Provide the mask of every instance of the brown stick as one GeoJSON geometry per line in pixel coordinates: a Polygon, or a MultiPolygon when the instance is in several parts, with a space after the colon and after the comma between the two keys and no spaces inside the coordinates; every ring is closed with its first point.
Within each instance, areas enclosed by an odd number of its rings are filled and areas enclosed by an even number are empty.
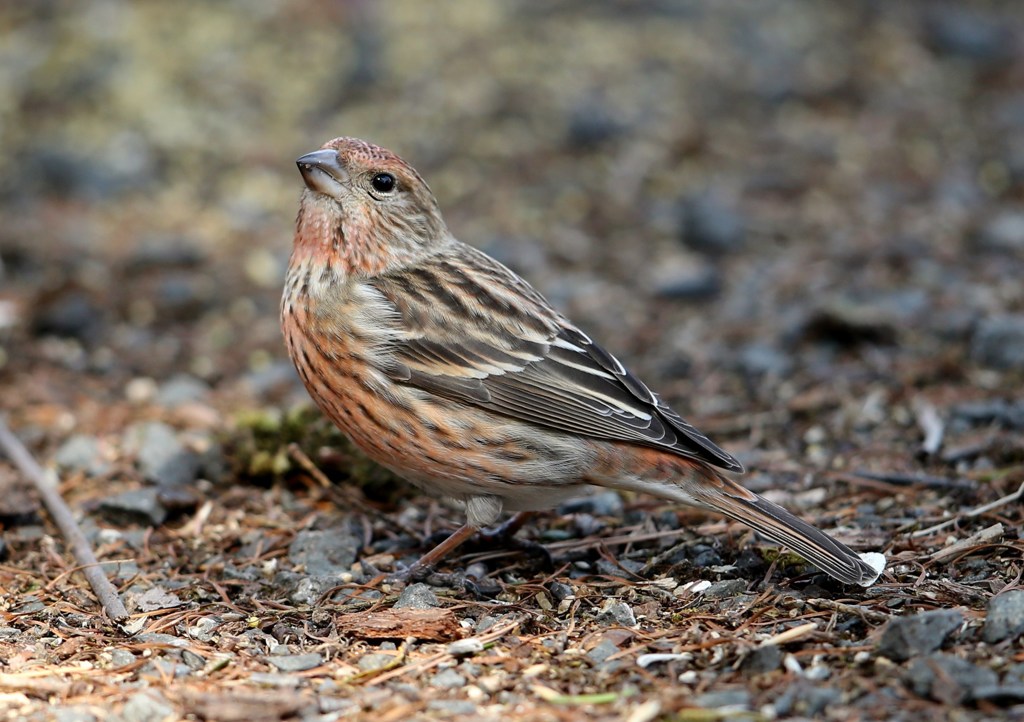
{"type": "Polygon", "coordinates": [[[16,436],[11,432],[4,419],[0,416],[0,448],[21,472],[32,481],[39,493],[45,506],[65,539],[68,543],[74,556],[108,618],[118,623],[126,621],[130,616],[118,596],[116,591],[104,573],[89,544],[70,510],[61,497],[53,480],[36,461],[16,436]]]}

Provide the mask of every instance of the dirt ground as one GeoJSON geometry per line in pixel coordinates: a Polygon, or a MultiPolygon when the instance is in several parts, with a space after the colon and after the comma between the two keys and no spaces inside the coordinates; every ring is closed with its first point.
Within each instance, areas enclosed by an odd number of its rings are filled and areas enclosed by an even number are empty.
{"type": "Polygon", "coordinates": [[[60,480],[60,490],[133,617],[123,626],[108,620],[27,479],[0,459],[0,715],[11,720],[504,720],[1024,719],[1024,571],[1020,492],[1024,480],[1024,14],[1018,2],[581,2],[282,0],[272,3],[49,0],[0,6],[0,408],[13,431],[60,480]],[[746,485],[813,521],[859,551],[885,551],[888,570],[870,589],[843,587],[739,525],[642,497],[602,493],[541,515],[520,533],[552,556],[468,545],[421,585],[383,585],[372,572],[415,560],[431,535],[460,524],[460,513],[371,465],[315,411],[285,356],[276,314],[301,182],[293,159],[337,135],[358,135],[397,151],[429,181],[455,234],[512,266],[708,435],[747,464],[746,485]]]}

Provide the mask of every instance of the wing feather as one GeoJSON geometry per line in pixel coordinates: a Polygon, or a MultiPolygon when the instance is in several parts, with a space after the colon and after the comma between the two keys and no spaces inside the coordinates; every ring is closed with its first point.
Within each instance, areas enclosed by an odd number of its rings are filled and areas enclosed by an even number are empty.
{"type": "Polygon", "coordinates": [[[617,359],[550,307],[547,301],[511,271],[479,251],[463,245],[462,264],[439,260],[421,265],[414,273],[377,277],[373,282],[379,292],[391,301],[404,321],[390,349],[390,364],[385,370],[393,380],[456,400],[486,408],[499,414],[558,430],[596,438],[631,442],[655,447],[730,470],[742,471],[742,465],[684,420],[617,359]]]}

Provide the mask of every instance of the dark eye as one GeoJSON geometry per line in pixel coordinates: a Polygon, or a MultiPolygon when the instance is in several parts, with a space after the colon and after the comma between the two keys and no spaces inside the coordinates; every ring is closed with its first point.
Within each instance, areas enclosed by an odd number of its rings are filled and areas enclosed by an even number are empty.
{"type": "Polygon", "coordinates": [[[381,193],[389,193],[394,190],[396,183],[395,177],[389,173],[377,173],[371,180],[371,184],[373,189],[381,193]]]}

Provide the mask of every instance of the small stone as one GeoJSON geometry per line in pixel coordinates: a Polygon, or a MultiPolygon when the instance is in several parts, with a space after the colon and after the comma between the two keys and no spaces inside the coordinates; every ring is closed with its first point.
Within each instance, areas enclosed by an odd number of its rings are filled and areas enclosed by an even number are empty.
{"type": "Polygon", "coordinates": [[[571,585],[557,581],[552,581],[548,586],[548,590],[553,598],[558,602],[575,596],[575,591],[571,585]]]}
{"type": "Polygon", "coordinates": [[[682,239],[685,244],[697,251],[711,255],[721,255],[739,250],[743,247],[746,233],[746,221],[733,205],[717,194],[706,193],[688,199],[684,204],[684,219],[682,233],[682,239]]]}
{"type": "Polygon", "coordinates": [[[998,679],[996,673],[991,670],[979,667],[965,660],[943,653],[935,653],[926,657],[913,660],[906,674],[907,685],[919,696],[933,699],[940,702],[960,704],[974,698],[974,691],[978,688],[996,685],[998,679]]]}
{"type": "Polygon", "coordinates": [[[558,514],[565,515],[580,513],[584,513],[596,516],[617,516],[621,514],[624,508],[621,496],[616,491],[607,491],[566,501],[558,507],[558,514]]]}
{"type": "Polygon", "coordinates": [[[185,374],[180,374],[173,377],[160,386],[156,396],[156,402],[160,405],[169,408],[175,408],[186,403],[202,400],[209,392],[209,387],[202,381],[192,376],[185,374]]]}
{"type": "Polygon", "coordinates": [[[721,274],[716,267],[708,263],[688,267],[672,269],[657,273],[654,282],[655,293],[658,297],[680,301],[700,301],[714,298],[720,293],[723,285],[721,274]]]}
{"type": "Polygon", "coordinates": [[[447,652],[452,655],[458,657],[469,656],[480,653],[484,650],[484,644],[480,639],[471,637],[464,639],[455,641],[448,645],[447,652]]]}
{"type": "Polygon", "coordinates": [[[160,722],[169,717],[177,717],[175,710],[160,694],[154,691],[143,691],[135,694],[126,702],[121,712],[121,719],[125,722],[160,722]]]}
{"type": "Polygon", "coordinates": [[[704,596],[710,599],[729,598],[746,592],[747,588],[747,581],[740,579],[730,579],[712,583],[704,592],[704,596]]]}
{"type": "Polygon", "coordinates": [[[727,689],[718,691],[704,693],[693,698],[693,703],[699,707],[707,709],[731,708],[742,709],[749,709],[750,705],[750,694],[747,690],[741,689],[727,689]]]}
{"type": "Polygon", "coordinates": [[[634,612],[628,604],[620,601],[616,601],[606,604],[598,617],[599,621],[617,624],[628,627],[635,627],[637,623],[634,612]]]}
{"type": "Polygon", "coordinates": [[[273,655],[266,657],[267,661],[281,672],[297,672],[309,670],[319,666],[323,664],[323,656],[317,653],[306,653],[302,654],[295,654],[273,655]]]}
{"type": "Polygon", "coordinates": [[[1001,212],[986,222],[974,235],[974,239],[978,247],[983,250],[1012,253],[1019,253],[1024,252],[1024,210],[1015,209],[1001,212]]]}
{"type": "Polygon", "coordinates": [[[199,455],[184,446],[173,429],[166,424],[159,422],[149,422],[131,427],[126,434],[125,447],[127,451],[135,453],[140,471],[147,480],[162,486],[178,486],[190,483],[197,477],[201,463],[199,455]]]}
{"type": "Polygon", "coordinates": [[[931,652],[940,648],[948,636],[963,623],[963,614],[954,609],[924,612],[913,616],[893,619],[885,627],[878,645],[878,653],[896,661],[904,661],[913,657],[931,652]]]}
{"type": "Polygon", "coordinates": [[[750,652],[741,664],[741,669],[745,672],[751,675],[762,674],[778,670],[782,663],[783,653],[779,646],[775,644],[759,647],[750,652]]]}
{"type": "Polygon", "coordinates": [[[982,320],[974,333],[971,343],[971,352],[972,358],[983,365],[1002,370],[1024,370],[1024,315],[1003,315],[982,320]]]}
{"type": "Polygon", "coordinates": [[[70,707],[52,709],[53,719],[54,722],[94,722],[98,719],[89,708],[80,706],[70,707]]]}
{"type": "Polygon", "coordinates": [[[586,657],[595,664],[601,664],[612,655],[617,653],[620,650],[613,640],[605,637],[599,644],[587,652],[586,657]]]}
{"type": "Polygon", "coordinates": [[[793,364],[792,356],[770,346],[762,344],[750,344],[741,349],[736,360],[736,364],[741,372],[750,376],[760,376],[769,375],[779,377],[786,377],[791,371],[793,364]]]}
{"type": "Polygon", "coordinates": [[[111,522],[119,525],[140,524],[151,526],[157,526],[163,523],[167,516],[167,512],[157,499],[158,491],[154,488],[145,488],[126,491],[107,498],[100,502],[99,510],[102,515],[111,522]]]}
{"type": "Polygon", "coordinates": [[[1024,633],[1024,590],[1016,589],[997,595],[989,600],[983,634],[984,641],[991,643],[996,643],[1008,638],[1015,639],[1024,633]]]}
{"type": "Polygon", "coordinates": [[[135,655],[126,649],[111,649],[111,666],[115,669],[122,667],[126,667],[129,665],[135,664],[135,655]]]}
{"type": "Polygon", "coordinates": [[[100,442],[96,437],[82,434],[76,434],[63,443],[54,455],[54,459],[58,468],[62,470],[81,471],[90,476],[100,476],[108,472],[111,466],[104,458],[100,442]]]}
{"type": "Polygon", "coordinates": [[[289,547],[289,559],[293,564],[302,566],[307,574],[320,576],[335,575],[349,571],[356,558],[360,542],[344,527],[334,527],[326,530],[303,530],[298,533],[289,547]]]}
{"type": "Polygon", "coordinates": [[[417,609],[421,610],[439,607],[439,600],[433,591],[428,585],[421,583],[416,583],[405,588],[394,605],[393,609],[417,609]]]}
{"type": "Polygon", "coordinates": [[[980,9],[966,7],[956,3],[937,3],[925,17],[924,36],[927,45],[938,54],[962,58],[994,66],[1011,61],[1015,54],[1015,38],[1012,26],[995,14],[987,13],[980,9]]]}
{"type": "Polygon", "coordinates": [[[442,689],[457,689],[463,687],[466,682],[465,677],[458,673],[455,669],[449,668],[434,675],[430,680],[430,685],[442,689]]]}
{"type": "Polygon", "coordinates": [[[135,604],[140,612],[148,612],[161,609],[174,608],[180,606],[182,602],[180,598],[174,594],[160,587],[153,587],[135,598],[135,604]]]}
{"type": "Polygon", "coordinates": [[[87,296],[80,292],[74,291],[63,294],[41,305],[33,320],[32,329],[36,335],[74,338],[84,343],[92,342],[101,335],[103,320],[102,310],[87,296]]]}
{"type": "Polygon", "coordinates": [[[446,718],[454,716],[467,716],[471,718],[477,718],[478,709],[476,704],[468,700],[430,700],[427,704],[427,709],[440,712],[446,718]]]}
{"type": "Polygon", "coordinates": [[[841,698],[841,691],[833,687],[806,687],[798,690],[793,703],[794,711],[804,717],[815,718],[828,707],[838,702],[841,698]]]}
{"type": "Polygon", "coordinates": [[[368,653],[359,658],[357,662],[357,667],[362,671],[366,672],[381,669],[394,662],[395,656],[390,654],[376,653],[368,653]]]}

